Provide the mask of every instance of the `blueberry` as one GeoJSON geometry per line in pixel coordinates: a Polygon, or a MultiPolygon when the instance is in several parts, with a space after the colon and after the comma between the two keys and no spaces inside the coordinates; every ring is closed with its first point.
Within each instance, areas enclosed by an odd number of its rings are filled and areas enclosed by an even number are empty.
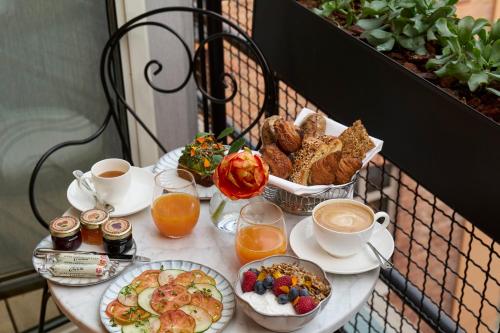
{"type": "Polygon", "coordinates": [[[294,301],[299,295],[299,292],[297,288],[293,287],[289,289],[288,297],[290,301],[294,301]]]}
{"type": "Polygon", "coordinates": [[[289,299],[287,294],[281,294],[279,295],[277,300],[279,304],[285,304],[289,302],[289,299]]]}
{"type": "Polygon", "coordinates": [[[268,275],[267,275],[265,279],[263,281],[264,287],[267,289],[271,289],[273,286],[274,280],[272,276],[268,275]]]}
{"type": "Polygon", "coordinates": [[[258,270],[254,268],[250,268],[249,271],[253,272],[258,276],[259,275],[259,271],[258,270]]]}
{"type": "Polygon", "coordinates": [[[308,296],[309,294],[307,289],[305,288],[303,288],[299,290],[299,296],[308,296]]]}
{"type": "Polygon", "coordinates": [[[256,281],[255,285],[254,286],[254,290],[257,294],[262,295],[266,292],[266,287],[265,289],[264,285],[262,281],[256,281]]]}

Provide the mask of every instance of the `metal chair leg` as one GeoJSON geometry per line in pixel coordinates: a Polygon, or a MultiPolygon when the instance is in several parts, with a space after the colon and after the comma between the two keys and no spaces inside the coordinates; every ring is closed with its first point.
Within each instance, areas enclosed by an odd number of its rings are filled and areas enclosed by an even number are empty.
{"type": "Polygon", "coordinates": [[[40,315],[39,320],[38,331],[39,333],[43,333],[44,332],[45,318],[47,305],[50,295],[48,288],[48,285],[46,281],[44,281],[42,298],[41,303],[40,315]]]}

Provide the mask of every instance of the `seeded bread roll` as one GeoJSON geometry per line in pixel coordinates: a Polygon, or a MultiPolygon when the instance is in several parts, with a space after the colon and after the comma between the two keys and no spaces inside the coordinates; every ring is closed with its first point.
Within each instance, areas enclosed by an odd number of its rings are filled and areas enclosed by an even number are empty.
{"type": "Polygon", "coordinates": [[[343,131],[339,137],[343,144],[343,157],[349,157],[358,158],[362,160],[365,156],[368,151],[375,147],[375,145],[370,138],[366,130],[361,121],[362,120],[356,120],[352,126],[343,131]]]}
{"type": "Polygon", "coordinates": [[[271,174],[278,177],[285,179],[289,177],[292,169],[292,165],[291,161],[286,154],[284,154],[275,144],[271,144],[262,147],[260,151],[262,155],[263,160],[269,165],[271,174]]]}
{"type": "Polygon", "coordinates": [[[281,118],[274,121],[274,127],[277,145],[283,152],[288,153],[293,153],[299,150],[302,144],[302,139],[293,122],[287,121],[281,118]]]}
{"type": "Polygon", "coordinates": [[[290,176],[290,181],[303,185],[308,185],[312,166],[315,162],[328,155],[342,149],[342,142],[338,139],[332,139],[329,137],[324,139],[328,139],[328,143],[325,143],[322,139],[310,137],[303,140],[302,148],[294,155],[292,172],[290,176]]]}
{"type": "Polygon", "coordinates": [[[262,143],[264,146],[276,143],[276,137],[274,127],[274,122],[282,117],[276,115],[272,116],[265,119],[263,124],[261,128],[261,135],[262,143]]]}
{"type": "Polygon", "coordinates": [[[312,113],[305,118],[301,124],[300,127],[303,133],[304,138],[313,137],[319,137],[325,134],[326,126],[326,118],[322,114],[318,113],[312,113]]]}

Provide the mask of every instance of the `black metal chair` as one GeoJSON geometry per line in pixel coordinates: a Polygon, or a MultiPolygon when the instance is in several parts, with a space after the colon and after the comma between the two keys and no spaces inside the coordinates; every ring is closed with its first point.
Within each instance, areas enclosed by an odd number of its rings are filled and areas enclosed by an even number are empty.
{"type": "MultiPolygon", "coordinates": [[[[155,91],[162,94],[172,94],[181,91],[193,77],[200,94],[200,101],[205,119],[204,123],[205,131],[209,130],[208,115],[214,119],[221,116],[215,113],[220,110],[224,111],[224,105],[234,99],[238,92],[237,81],[232,73],[225,73],[223,69],[223,40],[239,47],[248,48],[253,60],[260,67],[264,82],[264,100],[257,115],[247,128],[243,129],[235,136],[234,140],[241,138],[257,125],[263,115],[276,114],[276,87],[274,77],[262,53],[249,36],[237,25],[217,13],[199,8],[183,7],[168,7],[150,11],[131,19],[113,33],[104,47],[101,57],[100,68],[101,81],[109,107],[98,130],[87,138],[64,142],[52,147],[40,157],[32,173],[29,185],[29,200],[34,215],[39,223],[47,229],[49,224],[42,216],[37,206],[35,191],[37,177],[43,165],[51,155],[62,148],[87,144],[99,137],[113,120],[116,126],[122,147],[123,157],[132,163],[132,158],[130,145],[120,123],[126,113],[130,114],[157,145],[163,153],[167,152],[164,146],[146,125],[127,102],[121,87],[119,68],[120,59],[119,47],[121,39],[131,31],[140,27],[157,27],[177,38],[181,43],[188,58],[188,73],[179,85],[173,88],[158,87],[153,82],[153,77],[162,74],[164,65],[154,58],[147,62],[144,68],[144,77],[150,87],[155,91]],[[178,13],[193,14],[198,28],[198,42],[193,55],[189,46],[176,31],[166,24],[151,19],[161,13],[178,13]],[[206,66],[207,55],[210,59],[210,67],[206,66]],[[231,90],[226,93],[226,88],[231,90]]],[[[50,293],[45,282],[40,316],[39,331],[43,333],[46,304],[50,293]]],[[[223,129],[220,124],[212,123],[215,134],[223,129]]]]}

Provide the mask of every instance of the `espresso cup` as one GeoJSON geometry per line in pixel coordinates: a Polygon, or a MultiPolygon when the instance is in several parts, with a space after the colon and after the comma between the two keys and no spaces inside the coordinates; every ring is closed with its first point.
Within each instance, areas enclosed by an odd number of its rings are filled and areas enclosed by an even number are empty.
{"type": "Polygon", "coordinates": [[[349,199],[331,199],[318,204],[313,210],[312,215],[314,236],[320,247],[330,254],[337,257],[347,257],[355,254],[361,251],[365,245],[374,236],[374,228],[379,219],[383,218],[383,222],[380,225],[379,231],[386,228],[390,221],[389,215],[384,212],[374,213],[370,207],[360,202],[349,199]]]}
{"type": "Polygon", "coordinates": [[[94,164],[91,168],[91,173],[89,181],[95,190],[100,199],[106,203],[113,205],[117,205],[125,198],[131,183],[131,168],[130,163],[124,160],[115,158],[102,160],[94,164]]]}

